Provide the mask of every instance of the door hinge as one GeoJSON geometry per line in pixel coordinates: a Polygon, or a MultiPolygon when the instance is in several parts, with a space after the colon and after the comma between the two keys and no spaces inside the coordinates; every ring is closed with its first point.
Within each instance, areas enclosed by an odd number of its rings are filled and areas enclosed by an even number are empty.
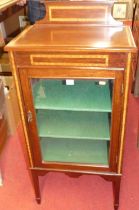
{"type": "Polygon", "coordinates": [[[28,122],[32,122],[33,119],[32,114],[32,113],[33,112],[29,111],[27,113],[27,118],[28,122]]]}

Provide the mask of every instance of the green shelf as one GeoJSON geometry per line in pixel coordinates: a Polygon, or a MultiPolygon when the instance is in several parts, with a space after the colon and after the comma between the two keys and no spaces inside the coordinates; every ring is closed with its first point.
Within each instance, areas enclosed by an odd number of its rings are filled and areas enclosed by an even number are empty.
{"type": "Polygon", "coordinates": [[[74,80],[74,85],[67,85],[63,84],[62,80],[47,80],[41,79],[33,83],[33,93],[35,108],[38,109],[45,109],[62,110],[83,111],[92,111],[107,112],[111,112],[111,100],[109,87],[109,83],[108,81],[106,85],[98,85],[96,81],[92,80],[74,80]]]}
{"type": "Polygon", "coordinates": [[[109,147],[108,146],[108,142],[104,141],[91,141],[87,139],[83,141],[75,139],[64,139],[42,138],[40,141],[42,156],[43,161],[54,162],[64,162],[90,164],[97,164],[108,165],[108,151],[109,147]]]}
{"type": "Polygon", "coordinates": [[[66,138],[72,138],[85,139],[83,138],[89,139],[110,140],[109,122],[108,117],[108,113],[86,112],[62,111],[50,110],[46,110],[44,113],[44,110],[38,110],[37,113],[37,120],[39,136],[41,137],[45,137],[66,138]]]}

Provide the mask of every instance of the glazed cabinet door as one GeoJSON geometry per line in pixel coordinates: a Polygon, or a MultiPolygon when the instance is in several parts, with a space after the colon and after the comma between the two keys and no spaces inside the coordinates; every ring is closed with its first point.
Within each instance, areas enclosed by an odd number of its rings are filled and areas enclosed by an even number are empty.
{"type": "Polygon", "coordinates": [[[35,167],[46,167],[51,170],[90,171],[116,171],[120,139],[119,135],[120,127],[120,119],[122,107],[122,94],[123,72],[119,71],[115,71],[78,69],[74,70],[62,69],[51,69],[19,69],[23,99],[27,130],[29,137],[31,151],[35,167]]]}

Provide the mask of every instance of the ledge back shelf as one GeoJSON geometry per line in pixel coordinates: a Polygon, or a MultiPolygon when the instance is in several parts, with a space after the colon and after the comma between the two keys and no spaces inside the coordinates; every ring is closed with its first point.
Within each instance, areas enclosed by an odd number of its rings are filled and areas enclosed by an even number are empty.
{"type": "Polygon", "coordinates": [[[123,24],[122,22],[118,21],[115,20],[112,16],[112,10],[114,2],[115,1],[93,1],[95,0],[79,1],[75,0],[71,1],[50,1],[46,0],[45,2],[46,10],[46,17],[44,18],[40,21],[38,21],[38,24],[55,23],[64,24],[68,24],[77,23],[98,25],[109,26],[107,25],[114,26],[119,26],[123,24]]]}

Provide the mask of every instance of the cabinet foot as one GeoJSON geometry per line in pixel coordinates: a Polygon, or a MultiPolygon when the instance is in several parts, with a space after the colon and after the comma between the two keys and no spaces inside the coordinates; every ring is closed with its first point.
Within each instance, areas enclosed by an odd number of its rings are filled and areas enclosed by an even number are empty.
{"type": "Polygon", "coordinates": [[[119,206],[119,204],[115,204],[114,206],[114,210],[118,210],[119,206]]]}
{"type": "Polygon", "coordinates": [[[36,198],[36,201],[39,205],[41,202],[41,198],[36,198]]]}

